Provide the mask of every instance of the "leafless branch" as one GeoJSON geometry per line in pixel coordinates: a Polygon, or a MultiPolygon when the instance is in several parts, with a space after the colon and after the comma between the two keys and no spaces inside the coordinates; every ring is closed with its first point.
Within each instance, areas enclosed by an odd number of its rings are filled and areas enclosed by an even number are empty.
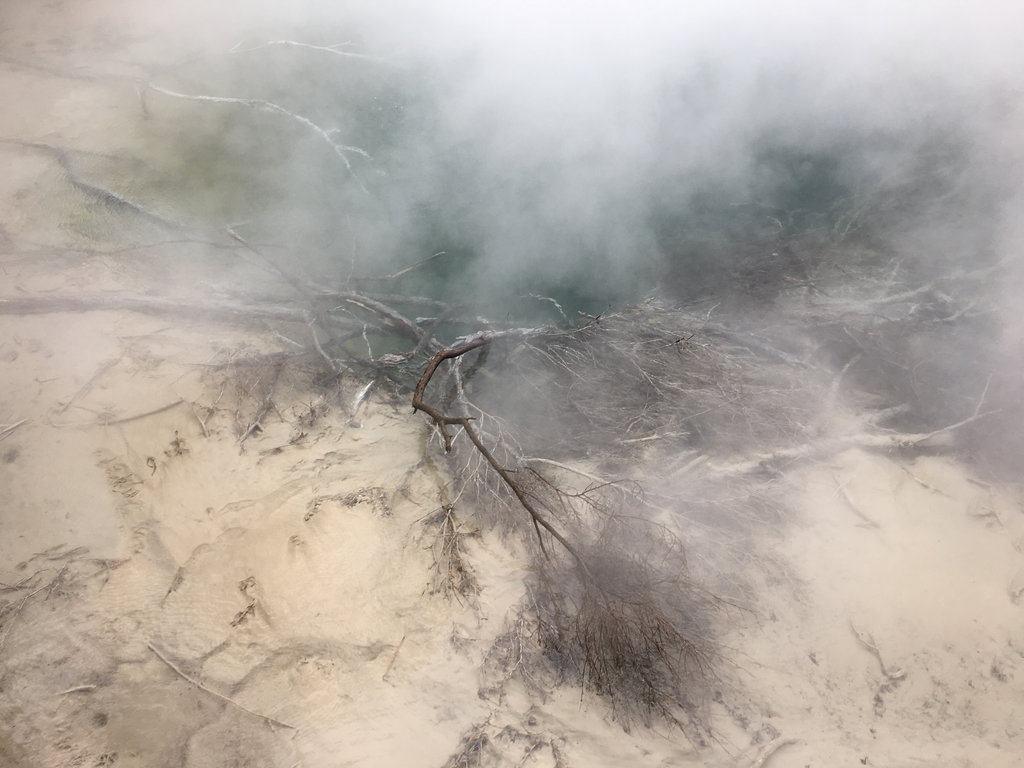
{"type": "Polygon", "coordinates": [[[184,680],[199,689],[221,700],[246,713],[260,719],[269,724],[293,730],[295,727],[269,716],[258,713],[248,708],[231,698],[211,689],[185,673],[164,654],[151,643],[146,646],[165,664],[184,680]]]}
{"type": "Polygon", "coordinates": [[[328,145],[336,156],[340,158],[352,177],[364,192],[370,193],[351,164],[349,155],[354,154],[370,159],[370,155],[361,148],[336,142],[332,137],[332,132],[323,128],[305,116],[294,113],[275,103],[258,99],[250,99],[181,93],[148,82],[148,88],[169,97],[187,100],[243,106],[284,116],[296,122],[311,131],[328,145]]]}
{"type": "Polygon", "coordinates": [[[291,40],[273,40],[243,48],[240,43],[231,49],[232,53],[250,52],[266,47],[275,46],[292,47],[320,52],[345,58],[381,64],[391,67],[399,67],[395,63],[385,58],[346,50],[342,48],[343,44],[328,46],[315,45],[291,40]]]}

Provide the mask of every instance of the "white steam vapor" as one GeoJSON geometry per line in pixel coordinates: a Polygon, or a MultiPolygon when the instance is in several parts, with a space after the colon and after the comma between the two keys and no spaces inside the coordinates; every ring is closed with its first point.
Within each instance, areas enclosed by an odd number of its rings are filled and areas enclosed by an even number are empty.
{"type": "MultiPolygon", "coordinates": [[[[316,247],[361,252],[377,274],[441,250],[473,255],[459,271],[469,291],[487,294],[578,286],[586,294],[597,283],[641,290],[668,272],[686,274],[686,255],[708,239],[688,217],[707,199],[722,212],[779,206],[779,195],[814,203],[816,192],[806,174],[824,173],[835,188],[818,198],[823,210],[840,196],[852,207],[858,194],[900,194],[944,184],[961,195],[965,217],[953,222],[946,212],[916,210],[890,238],[897,252],[940,250],[939,264],[992,246],[1017,191],[1024,88],[1024,8],[1013,2],[624,2],[508,2],[357,0],[346,2],[218,4],[215,23],[185,25],[195,8],[162,9],[160,14],[180,14],[183,30],[218,39],[222,51],[231,50],[243,75],[254,61],[269,69],[286,53],[293,69],[275,93],[260,92],[260,82],[235,81],[243,92],[215,94],[273,101],[324,126],[347,119],[324,104],[353,109],[352,80],[374,70],[399,93],[373,97],[399,117],[397,130],[370,126],[357,138],[340,131],[336,140],[366,148],[375,159],[359,172],[368,177],[375,203],[330,203],[328,219],[336,225],[341,208],[353,231],[334,230],[316,247]],[[363,61],[258,44],[289,37],[312,46],[334,46],[372,58],[363,61]]],[[[313,179],[308,164],[292,169],[295,209],[313,208],[303,197],[314,184],[341,185],[346,179],[313,179]]],[[[320,221],[305,210],[291,217],[315,233],[320,221]]],[[[301,226],[281,223],[305,248],[301,226]]]]}

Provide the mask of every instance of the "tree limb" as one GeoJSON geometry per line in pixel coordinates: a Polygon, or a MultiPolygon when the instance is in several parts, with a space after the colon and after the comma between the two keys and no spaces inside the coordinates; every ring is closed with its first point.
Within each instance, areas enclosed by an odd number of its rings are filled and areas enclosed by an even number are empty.
{"type": "Polygon", "coordinates": [[[349,173],[364,192],[370,193],[355,171],[349,159],[348,154],[357,154],[369,159],[370,155],[364,150],[358,147],[338,143],[331,136],[332,131],[328,131],[304,116],[294,113],[275,103],[258,99],[250,99],[179,93],[148,82],[147,87],[157,92],[170,97],[187,100],[209,102],[244,106],[285,116],[297,122],[310,130],[328,144],[334,153],[341,159],[349,173]]]}
{"type": "Polygon", "coordinates": [[[564,547],[577,563],[584,574],[589,576],[589,571],[581,554],[539,511],[507,469],[502,466],[481,439],[472,425],[473,417],[451,417],[425,402],[423,398],[426,388],[438,367],[444,360],[457,358],[473,350],[489,344],[499,334],[487,332],[477,335],[459,346],[437,351],[417,383],[412,400],[413,408],[429,415],[437,425],[444,438],[446,452],[451,452],[452,436],[448,429],[450,425],[460,425],[478,451],[510,489],[530,516],[537,531],[541,549],[548,555],[539,529],[543,528],[564,547]]]}

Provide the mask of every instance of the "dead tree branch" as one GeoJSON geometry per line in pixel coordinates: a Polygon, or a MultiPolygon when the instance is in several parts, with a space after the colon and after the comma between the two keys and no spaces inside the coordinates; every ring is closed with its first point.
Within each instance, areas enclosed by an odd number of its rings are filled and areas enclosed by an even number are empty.
{"type": "Polygon", "coordinates": [[[371,159],[369,154],[361,148],[336,142],[332,136],[334,131],[325,129],[306,117],[292,112],[277,104],[265,100],[190,94],[185,94],[148,83],[147,87],[166,96],[186,100],[208,102],[243,106],[284,116],[293,120],[311,131],[329,145],[335,155],[339,157],[352,177],[364,192],[370,194],[350,162],[349,154],[359,155],[367,159],[371,159]]]}
{"type": "Polygon", "coordinates": [[[43,142],[36,142],[13,139],[0,139],[0,143],[11,144],[45,152],[54,158],[64,171],[72,186],[105,204],[130,211],[166,228],[178,229],[182,227],[181,223],[171,220],[112,190],[83,177],[78,171],[71,158],[71,150],[43,142]]]}
{"type": "Polygon", "coordinates": [[[951,433],[967,425],[998,412],[993,410],[975,414],[960,421],[926,433],[892,433],[884,434],[866,433],[826,438],[800,446],[776,451],[770,454],[763,454],[751,460],[718,467],[718,471],[727,474],[740,474],[768,469],[775,470],[782,465],[834,455],[853,448],[893,451],[908,451],[941,447],[943,438],[948,440],[951,433]]]}
{"type": "Polygon", "coordinates": [[[426,388],[438,367],[445,360],[454,359],[490,343],[496,334],[485,332],[457,347],[440,350],[434,356],[416,385],[412,402],[414,410],[422,411],[433,419],[444,438],[446,452],[450,452],[453,438],[447,427],[454,425],[460,426],[479,452],[513,493],[530,516],[536,529],[541,548],[547,554],[540,528],[546,530],[575,560],[584,574],[589,575],[586,563],[580,552],[539,511],[529,498],[524,490],[507,469],[502,466],[480,438],[472,424],[475,417],[448,417],[436,408],[426,403],[423,398],[426,388]]]}
{"type": "Polygon", "coordinates": [[[403,336],[418,344],[423,340],[424,331],[400,313],[388,306],[376,300],[361,294],[353,293],[335,293],[331,296],[376,314],[403,336]]]}
{"type": "Polygon", "coordinates": [[[199,689],[227,703],[248,714],[260,719],[269,724],[295,730],[295,726],[288,724],[269,716],[258,713],[248,708],[231,698],[211,689],[185,673],[164,654],[151,643],[146,647],[165,664],[184,680],[199,689]]]}
{"type": "Polygon", "coordinates": [[[14,432],[16,429],[29,421],[28,419],[23,419],[8,425],[4,425],[0,430],[0,440],[4,439],[14,432]]]}
{"type": "Polygon", "coordinates": [[[341,44],[326,46],[317,45],[290,40],[273,40],[243,48],[237,45],[231,49],[230,53],[242,53],[249,52],[272,46],[285,47],[291,47],[325,53],[345,58],[375,63],[397,68],[399,65],[387,59],[381,57],[344,50],[341,44]]]}

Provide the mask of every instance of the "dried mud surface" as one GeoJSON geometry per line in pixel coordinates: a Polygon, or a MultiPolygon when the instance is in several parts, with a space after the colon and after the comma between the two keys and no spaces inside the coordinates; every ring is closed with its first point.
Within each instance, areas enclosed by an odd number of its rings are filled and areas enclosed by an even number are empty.
{"type": "MultiPolygon", "coordinates": [[[[353,398],[366,382],[347,378],[325,395],[300,368],[275,378],[272,410],[263,412],[269,370],[243,366],[252,355],[288,349],[271,323],[113,309],[0,316],[0,763],[9,766],[471,766],[832,766],[837,765],[1012,766],[1024,751],[1024,518],[1020,486],[983,483],[968,467],[942,455],[905,458],[852,449],[777,477],[773,492],[787,498],[793,516],[742,550],[714,537],[687,543],[708,572],[732,574],[746,601],[726,617],[715,697],[702,708],[715,739],[699,745],[666,724],[623,732],[600,697],[546,677],[525,684],[515,644],[531,641],[518,620],[530,560],[498,532],[482,529],[465,538],[463,557],[479,587],[473,601],[454,600],[435,587],[436,535],[423,521],[440,508],[447,477],[431,460],[428,424],[404,404],[373,395],[354,412],[353,398]]],[[[280,289],[276,277],[229,250],[171,236],[135,213],[100,204],[72,185],[52,153],[30,146],[38,142],[131,156],[130,115],[139,109],[133,60],[150,60],[162,23],[145,3],[20,4],[4,11],[0,90],[17,108],[1,114],[0,277],[3,298],[98,296],[113,291],[185,301],[225,301],[242,286],[253,295],[280,289]]]]}

